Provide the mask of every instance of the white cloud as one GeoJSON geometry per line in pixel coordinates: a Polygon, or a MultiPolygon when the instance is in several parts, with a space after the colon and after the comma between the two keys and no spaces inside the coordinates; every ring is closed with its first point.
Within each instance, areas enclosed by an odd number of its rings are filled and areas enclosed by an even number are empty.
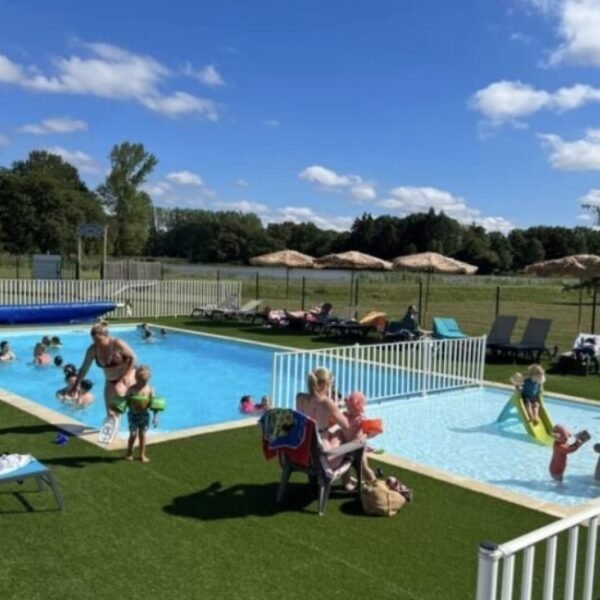
{"type": "Polygon", "coordinates": [[[172,73],[169,69],[151,57],[135,54],[123,49],[104,43],[83,44],[90,56],[71,56],[67,58],[58,58],[53,61],[53,74],[45,74],[37,67],[24,67],[13,62],[5,56],[0,55],[0,82],[14,84],[28,90],[38,92],[89,95],[123,101],[135,101],[151,110],[170,117],[176,117],[188,114],[196,114],[210,120],[218,120],[218,109],[214,101],[178,91],[165,94],[159,88],[172,73]]]}
{"type": "Polygon", "coordinates": [[[1,134],[0,135],[0,147],[2,146],[6,146],[10,145],[10,140],[7,135],[1,134]]]}
{"type": "Polygon", "coordinates": [[[58,117],[54,118],[48,118],[43,120],[39,123],[29,124],[23,126],[19,128],[19,132],[41,135],[56,133],[69,133],[79,131],[86,131],[88,127],[86,122],[82,120],[72,119],[68,117],[58,117]]]}
{"type": "Polygon", "coordinates": [[[322,166],[314,165],[306,168],[298,175],[300,179],[307,181],[315,185],[321,191],[327,192],[346,191],[355,199],[361,201],[375,200],[376,196],[375,186],[363,180],[360,176],[351,174],[341,175],[332,170],[322,166]]]}
{"type": "Polygon", "coordinates": [[[475,223],[482,226],[489,231],[499,231],[506,233],[515,227],[513,223],[502,217],[482,217],[479,210],[469,207],[464,199],[453,195],[447,191],[432,187],[423,187],[401,186],[390,190],[389,197],[376,203],[377,205],[401,216],[405,216],[415,212],[425,212],[431,209],[440,211],[464,224],[475,223]]]}
{"type": "Polygon", "coordinates": [[[184,171],[171,172],[165,176],[170,181],[179,185],[201,186],[205,185],[202,179],[199,175],[186,170],[182,170],[184,171]]]}
{"type": "Polygon", "coordinates": [[[144,191],[152,197],[159,197],[164,196],[169,193],[173,191],[173,187],[167,182],[162,182],[158,182],[150,183],[146,183],[142,186],[142,190],[144,191]]]}
{"type": "Polygon", "coordinates": [[[53,146],[44,149],[48,152],[60,156],[64,161],[69,163],[84,173],[95,174],[100,172],[100,167],[92,157],[85,153],[79,150],[71,151],[59,146],[53,146]]]}
{"type": "Polygon", "coordinates": [[[354,219],[353,217],[333,216],[320,214],[307,207],[296,207],[288,206],[274,211],[268,215],[262,217],[263,222],[268,223],[275,223],[290,222],[298,224],[307,222],[312,223],[321,229],[339,231],[337,232],[347,231],[351,229],[354,219]]]}
{"type": "Polygon", "coordinates": [[[199,81],[203,84],[209,87],[221,87],[227,85],[221,75],[213,65],[207,65],[199,70],[194,70],[190,62],[187,62],[182,70],[183,73],[199,81]]]}
{"type": "Polygon", "coordinates": [[[600,188],[591,188],[587,194],[579,199],[580,204],[583,206],[600,208],[600,188]]]}
{"type": "Polygon", "coordinates": [[[576,216],[577,220],[583,221],[585,222],[589,222],[593,221],[593,216],[587,213],[582,213],[576,216]]]}
{"type": "Polygon", "coordinates": [[[268,127],[277,127],[281,124],[280,123],[278,120],[274,119],[265,119],[263,122],[264,125],[268,127]]]}
{"type": "Polygon", "coordinates": [[[250,184],[244,179],[240,178],[235,181],[235,185],[240,188],[248,188],[250,184]]]}
{"type": "Polygon", "coordinates": [[[554,92],[550,92],[536,89],[519,81],[499,81],[491,84],[475,93],[468,102],[470,108],[479,112],[494,125],[510,122],[518,124],[518,119],[529,116],[543,109],[563,112],[576,109],[593,102],[600,102],[600,88],[595,88],[588,85],[581,84],[560,88],[554,92]]]}
{"type": "Polygon", "coordinates": [[[550,53],[549,64],[557,65],[563,63],[596,66],[600,66],[600,3],[596,0],[558,0],[549,7],[553,9],[558,18],[558,34],[562,41],[558,47],[550,53]]]}
{"type": "Polygon", "coordinates": [[[267,212],[271,209],[265,204],[252,202],[247,200],[233,201],[227,202],[222,200],[213,202],[213,206],[215,209],[227,211],[235,211],[245,213],[255,213],[259,215],[267,212]]]}
{"type": "Polygon", "coordinates": [[[532,40],[531,37],[525,34],[519,32],[515,32],[510,35],[510,40],[514,42],[517,42],[522,44],[527,45],[531,44],[532,40]]]}
{"type": "Polygon", "coordinates": [[[591,129],[586,131],[585,138],[569,142],[564,140],[560,136],[553,134],[541,134],[538,136],[542,142],[550,151],[549,161],[553,167],[560,170],[575,170],[579,171],[596,170],[600,170],[600,129],[591,129]]]}

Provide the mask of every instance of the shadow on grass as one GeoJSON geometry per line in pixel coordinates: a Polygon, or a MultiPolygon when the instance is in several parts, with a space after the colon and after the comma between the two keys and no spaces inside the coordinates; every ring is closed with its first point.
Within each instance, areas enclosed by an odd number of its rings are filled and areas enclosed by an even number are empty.
{"type": "MultiPolygon", "coordinates": [[[[268,517],[288,511],[317,514],[316,494],[309,485],[300,483],[289,483],[286,498],[282,504],[276,503],[276,497],[278,482],[263,484],[237,484],[226,488],[219,482],[214,482],[203,490],[184,496],[174,498],[171,504],[162,509],[170,515],[205,520],[232,519],[253,516],[268,517]],[[310,510],[306,507],[314,503],[314,509],[310,510]]],[[[348,508],[344,504],[344,511],[350,514],[361,513],[360,504],[354,497],[350,504],[357,506],[348,508]]],[[[331,497],[338,496],[348,498],[348,493],[332,490],[331,497]]]]}
{"type": "Polygon", "coordinates": [[[58,428],[52,425],[48,424],[37,424],[35,425],[27,425],[23,426],[19,425],[15,426],[11,426],[0,429],[0,435],[9,434],[17,434],[30,435],[46,433],[56,433],[58,430],[58,428]]]}
{"type": "Polygon", "coordinates": [[[122,462],[122,456],[112,456],[107,454],[106,456],[93,455],[87,456],[74,456],[56,457],[43,459],[36,456],[38,459],[46,465],[56,465],[71,468],[83,468],[87,466],[101,464],[111,464],[117,462],[122,462]]]}

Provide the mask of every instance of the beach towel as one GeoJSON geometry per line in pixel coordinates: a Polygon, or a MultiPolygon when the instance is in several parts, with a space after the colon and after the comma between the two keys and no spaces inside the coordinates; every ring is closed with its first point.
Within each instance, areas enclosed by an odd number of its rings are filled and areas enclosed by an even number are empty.
{"type": "Polygon", "coordinates": [[[21,468],[27,465],[32,459],[32,455],[8,454],[2,454],[0,457],[0,476],[5,475],[8,473],[21,468]]]}
{"type": "Polygon", "coordinates": [[[279,452],[283,452],[293,461],[304,466],[308,465],[310,461],[311,441],[315,431],[315,425],[313,421],[304,415],[290,409],[270,409],[259,420],[263,433],[262,448],[266,459],[273,458],[279,452]]]}

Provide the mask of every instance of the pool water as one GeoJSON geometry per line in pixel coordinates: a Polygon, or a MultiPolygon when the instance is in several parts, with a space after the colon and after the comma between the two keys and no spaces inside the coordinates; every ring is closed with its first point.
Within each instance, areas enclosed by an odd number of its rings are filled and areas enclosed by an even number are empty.
{"type": "MultiPolygon", "coordinates": [[[[151,384],[157,395],[167,399],[167,409],[159,414],[159,425],[156,431],[166,433],[188,428],[247,418],[238,409],[241,396],[251,394],[258,403],[262,396],[269,393],[273,348],[168,330],[164,338],[157,334],[151,341],[144,341],[138,329],[131,327],[110,327],[111,334],[125,340],[135,352],[139,363],[150,366],[152,373],[151,384]]],[[[88,327],[67,330],[5,331],[2,338],[10,341],[11,348],[18,358],[16,362],[0,363],[0,387],[75,419],[92,428],[99,428],[105,416],[103,393],[104,375],[94,363],[86,377],[94,382],[94,403],[84,408],[77,408],[56,399],[55,392],[65,386],[62,369],[55,366],[35,366],[31,364],[34,344],[44,335],[59,335],[63,344],[61,348],[49,353],[61,356],[65,363],[73,363],[79,368],[91,340],[88,327]]],[[[121,432],[127,432],[127,420],[121,418],[121,432]]]]}
{"type": "MultiPolygon", "coordinates": [[[[385,449],[386,453],[435,469],[492,485],[553,504],[572,506],[600,497],[600,486],[594,483],[593,476],[599,456],[593,450],[594,441],[600,441],[600,407],[546,397],[547,410],[553,422],[566,425],[573,433],[587,428],[593,439],[569,457],[564,485],[556,485],[547,474],[552,449],[531,441],[519,420],[495,423],[512,391],[493,388],[476,388],[369,404],[367,414],[384,420],[384,434],[372,440],[374,446],[385,449]]],[[[241,396],[250,393],[258,403],[262,395],[269,393],[273,354],[277,348],[209,336],[191,334],[169,330],[164,338],[158,336],[151,342],[142,340],[139,330],[133,326],[111,328],[111,333],[129,343],[137,354],[139,363],[149,365],[153,373],[151,383],[157,394],[167,399],[167,409],[159,415],[158,432],[166,433],[194,427],[257,417],[240,414],[238,407],[241,396]]],[[[0,363],[0,387],[75,419],[92,428],[98,428],[104,419],[103,374],[94,364],[87,377],[94,381],[95,402],[87,408],[74,408],[55,399],[55,391],[65,386],[62,369],[54,366],[36,367],[31,364],[33,348],[43,335],[60,335],[64,347],[52,354],[61,354],[65,362],[79,366],[90,343],[89,328],[72,328],[4,331],[1,339],[8,339],[19,360],[12,363],[0,363]]],[[[122,418],[120,436],[126,436],[127,420],[122,418]]],[[[305,382],[298,380],[299,389],[305,382]]]]}
{"type": "Polygon", "coordinates": [[[446,472],[483,482],[543,501],[566,506],[582,504],[600,496],[600,484],[595,483],[593,477],[599,456],[593,449],[593,445],[600,440],[600,407],[545,396],[546,408],[553,422],[563,424],[573,433],[586,428],[593,438],[576,452],[569,455],[564,483],[560,485],[552,482],[548,471],[552,449],[531,441],[521,422],[516,419],[501,423],[494,422],[511,395],[511,391],[492,388],[480,388],[393,401],[369,406],[367,412],[370,416],[382,418],[384,422],[384,434],[372,440],[374,446],[384,448],[387,453],[446,472]]]}

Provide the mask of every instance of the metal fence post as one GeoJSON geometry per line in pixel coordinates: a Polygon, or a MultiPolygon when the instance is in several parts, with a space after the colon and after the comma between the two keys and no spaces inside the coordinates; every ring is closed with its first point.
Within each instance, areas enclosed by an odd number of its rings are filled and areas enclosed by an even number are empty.
{"type": "Polygon", "coordinates": [[[495,317],[498,317],[500,308],[500,288],[499,284],[496,288],[496,292],[495,309],[495,317]]]}
{"type": "Polygon", "coordinates": [[[306,279],[304,275],[302,278],[302,282],[301,301],[301,310],[304,311],[305,309],[305,291],[306,279]]]}
{"type": "Polygon", "coordinates": [[[498,568],[500,555],[497,551],[498,546],[494,543],[490,542],[483,542],[479,544],[478,556],[477,587],[476,600],[496,600],[497,594],[498,568]]]}
{"type": "Polygon", "coordinates": [[[597,292],[597,291],[596,287],[594,287],[592,299],[592,303],[591,332],[593,334],[595,334],[596,308],[597,292]]]}
{"type": "Polygon", "coordinates": [[[255,280],[255,296],[256,300],[259,300],[260,298],[259,277],[259,273],[257,270],[255,280]]]}
{"type": "Polygon", "coordinates": [[[423,289],[422,281],[421,277],[419,277],[418,286],[419,287],[418,302],[419,316],[422,315],[422,295],[423,289]]]}

